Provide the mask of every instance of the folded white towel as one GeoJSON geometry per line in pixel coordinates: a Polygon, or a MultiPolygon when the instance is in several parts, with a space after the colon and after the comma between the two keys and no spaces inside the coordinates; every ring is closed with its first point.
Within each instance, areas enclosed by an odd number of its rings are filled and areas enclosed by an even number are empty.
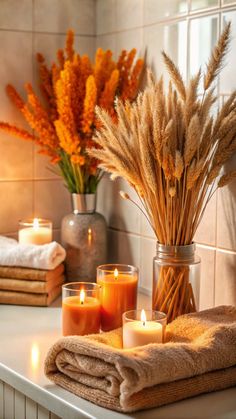
{"type": "Polygon", "coordinates": [[[0,266],[12,266],[25,267],[29,268],[51,270],[55,269],[58,265],[64,261],[66,254],[65,249],[59,244],[55,241],[47,244],[42,245],[26,244],[19,244],[16,240],[12,239],[2,236],[0,236],[0,266]]]}

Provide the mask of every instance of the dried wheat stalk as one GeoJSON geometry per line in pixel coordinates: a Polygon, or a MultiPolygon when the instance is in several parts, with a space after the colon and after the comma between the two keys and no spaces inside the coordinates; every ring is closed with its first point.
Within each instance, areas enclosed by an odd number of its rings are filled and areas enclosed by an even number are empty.
{"type": "MultiPolygon", "coordinates": [[[[225,185],[236,176],[234,172],[224,175],[217,181],[221,168],[236,150],[236,92],[233,93],[214,119],[211,113],[212,106],[216,100],[212,84],[222,67],[223,59],[228,47],[230,35],[230,24],[228,24],[220,37],[207,66],[206,72],[203,76],[204,84],[204,97],[200,100],[197,93],[201,74],[200,70],[194,78],[185,86],[179,71],[169,57],[163,51],[163,56],[171,80],[167,94],[164,91],[162,78],[156,81],[153,74],[149,73],[147,86],[134,103],[124,105],[117,100],[118,125],[112,120],[105,110],[97,108],[97,115],[104,128],[97,132],[94,140],[100,146],[99,150],[95,149],[89,152],[100,160],[103,169],[127,180],[137,192],[146,210],[149,221],[159,242],[166,245],[186,245],[192,243],[194,235],[202,217],[207,204],[217,188],[225,185]]],[[[163,274],[153,305],[168,312],[169,321],[178,314],[194,310],[195,304],[191,287],[187,279],[188,275],[183,269],[173,275],[169,269],[163,274]]]]}

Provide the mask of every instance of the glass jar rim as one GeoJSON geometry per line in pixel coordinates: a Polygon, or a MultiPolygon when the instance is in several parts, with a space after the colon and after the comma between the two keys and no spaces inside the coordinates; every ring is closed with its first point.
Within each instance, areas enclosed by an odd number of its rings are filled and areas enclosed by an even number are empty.
{"type": "Polygon", "coordinates": [[[102,286],[96,283],[83,281],[76,282],[76,281],[74,282],[70,282],[62,285],[62,289],[68,291],[76,291],[80,290],[79,286],[85,286],[85,290],[86,292],[95,290],[99,290],[101,287],[102,286]],[[90,286],[90,288],[88,289],[86,289],[86,286],[90,286]]]}
{"type": "Polygon", "coordinates": [[[33,218],[21,219],[18,221],[19,225],[30,226],[32,226],[34,224],[34,220],[37,220],[40,225],[46,224],[49,225],[49,224],[52,225],[52,221],[51,220],[42,218],[35,217],[33,218]]]}
{"type": "MultiPolygon", "coordinates": [[[[129,321],[141,321],[141,315],[142,309],[138,309],[134,310],[131,310],[124,312],[122,316],[124,321],[128,322],[129,321]],[[140,315],[134,318],[128,316],[131,316],[131,312],[132,313],[137,315],[138,314],[140,315]]],[[[152,321],[166,321],[167,317],[166,313],[163,312],[150,309],[144,309],[145,313],[148,316],[147,321],[150,321],[149,316],[153,317],[153,313],[154,314],[154,318],[152,318],[152,321]],[[155,317],[156,315],[156,319],[155,317]]]]}
{"type": "Polygon", "coordinates": [[[110,273],[114,273],[114,270],[117,269],[119,273],[138,273],[139,271],[140,270],[136,267],[132,265],[126,264],[102,264],[97,267],[97,272],[110,273]]]}

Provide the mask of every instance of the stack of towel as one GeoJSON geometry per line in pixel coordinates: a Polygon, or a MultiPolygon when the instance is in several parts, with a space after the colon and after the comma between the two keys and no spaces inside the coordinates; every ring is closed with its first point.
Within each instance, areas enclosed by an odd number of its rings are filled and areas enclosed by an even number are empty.
{"type": "Polygon", "coordinates": [[[223,306],[182,316],[167,326],[167,344],[152,344],[131,349],[122,349],[122,335],[120,329],[98,335],[65,337],[56,342],[49,352],[45,362],[45,373],[50,380],[75,394],[104,407],[118,411],[129,412],[159,406],[204,393],[222,389],[236,385],[236,308],[228,306],[223,306]]]}
{"type": "Polygon", "coordinates": [[[65,251],[58,243],[54,242],[43,245],[30,245],[20,244],[15,240],[0,236],[0,304],[14,304],[21,305],[48,306],[61,294],[61,287],[64,281],[64,266],[62,263],[65,258],[65,251]]]}

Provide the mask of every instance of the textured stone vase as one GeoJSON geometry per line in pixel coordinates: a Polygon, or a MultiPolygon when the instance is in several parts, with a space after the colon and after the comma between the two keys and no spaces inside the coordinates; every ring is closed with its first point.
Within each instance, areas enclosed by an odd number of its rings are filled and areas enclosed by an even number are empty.
{"type": "Polygon", "coordinates": [[[107,253],[107,229],[106,222],[103,216],[95,211],[96,207],[96,194],[72,194],[72,199],[73,213],[70,214],[64,217],[62,221],[61,234],[62,244],[66,250],[67,254],[65,263],[66,267],[66,275],[67,281],[96,281],[96,270],[97,266],[106,263],[107,253]]]}

